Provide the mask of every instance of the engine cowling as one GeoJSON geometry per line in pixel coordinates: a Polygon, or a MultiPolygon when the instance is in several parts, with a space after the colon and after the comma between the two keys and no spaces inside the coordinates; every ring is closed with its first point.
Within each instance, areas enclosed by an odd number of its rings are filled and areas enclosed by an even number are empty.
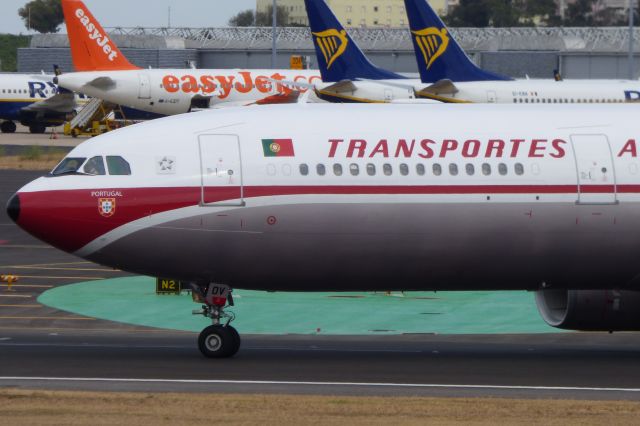
{"type": "Polygon", "coordinates": [[[536,302],[538,310],[545,322],[551,326],[562,329],[588,331],[640,331],[640,292],[632,291],[600,290],[579,290],[545,289],[536,292],[536,302]]]}

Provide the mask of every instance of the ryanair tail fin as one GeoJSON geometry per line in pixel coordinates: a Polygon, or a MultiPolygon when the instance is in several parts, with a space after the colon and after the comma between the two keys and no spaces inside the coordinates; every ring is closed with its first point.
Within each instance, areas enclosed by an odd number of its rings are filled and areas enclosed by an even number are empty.
{"type": "Polygon", "coordinates": [[[394,79],[405,79],[401,75],[379,68],[372,64],[354,42],[327,5],[324,0],[305,0],[306,9],[309,20],[314,45],[323,82],[337,82],[345,80],[367,79],[371,80],[394,79]]]}
{"type": "Polygon", "coordinates": [[[444,24],[426,0],[405,0],[405,4],[420,75],[423,83],[431,83],[446,79],[456,82],[511,80],[511,78],[483,70],[475,65],[451,36],[444,24]]]}
{"type": "Polygon", "coordinates": [[[73,63],[76,71],[91,71],[124,70],[139,69],[131,64],[118,48],[81,0],[61,0],[70,44],[73,63]]]}

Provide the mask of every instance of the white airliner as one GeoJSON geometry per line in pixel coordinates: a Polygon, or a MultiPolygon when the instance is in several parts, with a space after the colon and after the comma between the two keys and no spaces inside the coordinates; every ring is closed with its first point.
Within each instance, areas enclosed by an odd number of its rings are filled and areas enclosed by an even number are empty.
{"type": "Polygon", "coordinates": [[[140,69],[129,62],[86,7],[80,0],[62,0],[74,66],[78,72],[61,75],[57,80],[60,86],[114,103],[159,114],[170,115],[208,108],[259,103],[276,103],[289,102],[298,94],[307,90],[289,86],[284,83],[276,84],[274,80],[284,80],[303,83],[312,83],[321,79],[318,71],[300,70],[236,69],[235,70],[213,69],[140,69]]]}
{"type": "Polygon", "coordinates": [[[207,357],[232,356],[239,348],[239,336],[224,320],[229,288],[287,291],[460,290],[536,290],[539,311],[551,326],[584,330],[640,330],[640,293],[635,293],[640,275],[640,164],[636,105],[445,105],[350,105],[308,104],[226,109],[160,119],[100,136],[77,146],[50,174],[24,186],[8,203],[8,215],[22,228],[43,241],[88,260],[139,274],[191,281],[205,303],[203,313],[215,323],[200,334],[199,347],[207,357]]]}
{"type": "Polygon", "coordinates": [[[323,0],[305,0],[311,31],[323,82],[332,84],[313,84],[316,93],[321,99],[332,102],[353,102],[358,103],[391,102],[395,100],[420,98],[450,103],[539,103],[543,104],[566,103],[619,103],[640,101],[640,82],[624,80],[578,80],[568,81],[513,79],[480,69],[467,56],[447,30],[444,24],[425,0],[405,0],[421,80],[410,79],[379,68],[372,64],[358,47],[323,0]]]}
{"type": "Polygon", "coordinates": [[[15,122],[19,122],[24,125],[29,127],[31,133],[44,133],[47,126],[56,126],[62,124],[76,108],[76,98],[72,92],[64,91],[59,91],[57,86],[53,82],[54,75],[40,74],[33,75],[29,74],[0,74],[0,120],[3,120],[0,126],[1,133],[14,133],[17,127],[15,122]]]}

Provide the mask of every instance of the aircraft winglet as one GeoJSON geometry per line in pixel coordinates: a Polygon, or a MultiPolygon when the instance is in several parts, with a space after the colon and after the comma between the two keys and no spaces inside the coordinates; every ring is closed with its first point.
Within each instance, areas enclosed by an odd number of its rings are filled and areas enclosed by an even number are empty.
{"type": "Polygon", "coordinates": [[[76,71],[107,71],[140,69],[129,62],[81,0],[61,0],[70,43],[73,63],[76,71]]]}

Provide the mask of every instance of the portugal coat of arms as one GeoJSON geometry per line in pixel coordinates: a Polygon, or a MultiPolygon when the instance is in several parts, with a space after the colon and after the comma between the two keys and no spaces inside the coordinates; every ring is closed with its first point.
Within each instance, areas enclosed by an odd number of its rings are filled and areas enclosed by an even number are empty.
{"type": "Polygon", "coordinates": [[[99,212],[101,216],[106,217],[110,217],[114,215],[116,207],[116,198],[99,198],[98,207],[99,212]]]}

